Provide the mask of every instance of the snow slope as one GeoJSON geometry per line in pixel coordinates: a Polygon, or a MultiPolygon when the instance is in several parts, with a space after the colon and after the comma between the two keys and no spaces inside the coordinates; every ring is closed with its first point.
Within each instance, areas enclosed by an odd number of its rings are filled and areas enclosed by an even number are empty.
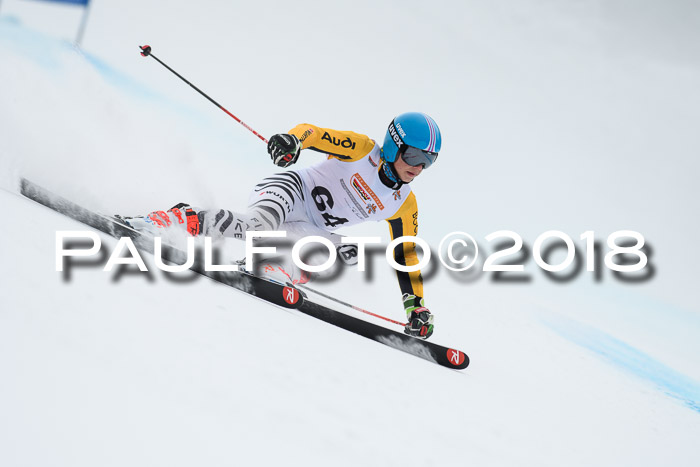
{"type": "MultiPolygon", "coordinates": [[[[0,249],[0,465],[299,465],[696,465],[700,417],[700,320],[693,262],[699,254],[684,241],[699,225],[695,212],[698,138],[697,52],[681,45],[697,37],[696,11],[682,1],[662,12],[618,0],[606,7],[544,2],[444,5],[443,16],[416,2],[398,11],[393,3],[357,3],[340,24],[329,22],[342,11],[287,7],[276,3],[234,6],[209,1],[193,19],[155,2],[125,2],[122,8],[95,1],[83,52],[36,29],[59,24],[8,0],[0,10],[0,201],[6,223],[0,249]],[[573,236],[592,229],[602,237],[621,228],[640,230],[654,247],[655,277],[639,284],[626,284],[605,273],[600,283],[584,272],[568,283],[554,283],[528,262],[529,284],[498,284],[485,275],[471,279],[438,269],[425,281],[428,304],[438,317],[434,340],[464,349],[473,361],[467,372],[454,373],[292,312],[276,309],[208,280],[172,279],[160,274],[103,273],[98,265],[74,268],[69,280],[54,270],[55,231],[85,228],[17,195],[17,178],[24,175],[67,197],[102,212],[139,213],[185,201],[204,206],[239,208],[252,184],[273,170],[259,141],[152,61],[138,57],[136,45],[148,40],[156,53],[265,135],[282,131],[301,120],[382,136],[388,118],[415,107],[433,114],[446,136],[441,161],[415,183],[421,206],[421,235],[435,247],[445,233],[463,229],[480,238],[502,228],[515,230],[531,243],[539,233],[557,227],[573,236]],[[402,28],[425,27],[427,41],[411,38],[387,57],[385,43],[402,28]],[[362,57],[376,64],[371,80],[356,68],[328,73],[318,64],[342,63],[362,57]],[[392,70],[428,50],[435,65],[397,76],[392,70]],[[287,15],[306,25],[291,37],[275,31],[287,15]],[[291,57],[279,49],[310,50],[315,57],[291,57]],[[357,38],[352,24],[364,20],[371,27],[357,38]],[[279,78],[280,63],[292,71],[279,78]],[[463,194],[444,190],[463,185],[463,194]]],[[[361,306],[400,318],[395,280],[389,269],[378,263],[371,282],[348,270],[339,281],[317,286],[361,306]]],[[[384,225],[366,225],[351,233],[388,237],[384,225]]]]}

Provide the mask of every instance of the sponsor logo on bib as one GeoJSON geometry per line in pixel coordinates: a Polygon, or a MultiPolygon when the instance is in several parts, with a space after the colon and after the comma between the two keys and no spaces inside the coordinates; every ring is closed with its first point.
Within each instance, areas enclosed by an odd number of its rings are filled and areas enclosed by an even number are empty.
{"type": "Polygon", "coordinates": [[[365,203],[370,205],[375,203],[376,207],[370,211],[375,212],[377,206],[380,210],[384,210],[384,206],[377,195],[373,192],[369,186],[359,174],[360,173],[356,173],[350,178],[351,185],[355,191],[359,196],[365,203]]]}

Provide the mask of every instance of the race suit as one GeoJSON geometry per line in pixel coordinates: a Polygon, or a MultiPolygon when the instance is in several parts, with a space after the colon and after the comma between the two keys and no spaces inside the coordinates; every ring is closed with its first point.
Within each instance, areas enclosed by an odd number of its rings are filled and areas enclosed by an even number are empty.
{"type": "MultiPolygon", "coordinates": [[[[351,226],[362,222],[387,220],[392,240],[399,237],[417,235],[418,217],[416,197],[407,183],[392,189],[380,176],[381,150],[378,144],[367,136],[348,131],[339,131],[322,128],[309,124],[300,124],[288,132],[298,137],[304,148],[327,154],[326,159],[310,167],[278,173],[262,180],[251,193],[247,212],[243,214],[225,210],[208,212],[209,224],[207,231],[241,239],[245,238],[246,230],[289,230],[307,235],[323,235],[339,244],[339,236],[330,233],[341,227],[351,226]]],[[[410,272],[396,271],[401,293],[423,298],[422,277],[420,271],[410,272]]],[[[394,259],[399,265],[413,266],[419,263],[413,241],[399,244],[394,251],[394,259]]]]}

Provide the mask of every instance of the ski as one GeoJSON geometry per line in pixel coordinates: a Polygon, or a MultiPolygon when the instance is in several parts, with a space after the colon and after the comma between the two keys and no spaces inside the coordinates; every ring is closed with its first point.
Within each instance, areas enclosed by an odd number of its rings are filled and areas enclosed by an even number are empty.
{"type": "MultiPolygon", "coordinates": [[[[196,261],[191,270],[206,277],[278,306],[296,310],[302,313],[387,346],[416,356],[447,368],[459,370],[466,368],[469,364],[469,357],[462,351],[417,338],[377,325],[310,301],[294,287],[268,280],[243,271],[237,272],[215,272],[207,271],[196,261]]],[[[50,209],[80,222],[115,238],[129,237],[139,250],[154,254],[152,237],[141,233],[111,217],[96,213],[52,193],[23,177],[20,187],[22,195],[50,209]]],[[[175,264],[182,264],[186,261],[185,253],[171,246],[162,244],[162,259],[175,264]]]]}
{"type": "MultiPolygon", "coordinates": [[[[154,250],[152,237],[144,234],[126,225],[111,217],[96,213],[76,204],[69,200],[54,194],[34,183],[23,178],[20,187],[20,191],[22,195],[50,209],[80,222],[97,230],[116,238],[129,237],[138,250],[153,254],[154,250]]],[[[234,288],[278,306],[292,309],[299,308],[304,300],[303,295],[295,288],[286,286],[251,274],[244,271],[232,272],[206,271],[200,262],[196,261],[190,269],[194,272],[220,283],[234,288]]],[[[184,252],[163,242],[161,251],[163,260],[175,264],[182,264],[186,262],[186,256],[184,252]]]]}
{"type": "Polygon", "coordinates": [[[459,370],[466,368],[469,364],[469,357],[462,351],[437,344],[433,342],[416,338],[337,311],[305,299],[298,311],[338,327],[393,348],[416,356],[448,368],[459,370]]]}

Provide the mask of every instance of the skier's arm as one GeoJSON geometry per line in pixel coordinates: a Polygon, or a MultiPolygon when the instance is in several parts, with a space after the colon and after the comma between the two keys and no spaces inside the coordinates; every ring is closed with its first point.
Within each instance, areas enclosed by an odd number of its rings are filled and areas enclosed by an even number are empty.
{"type": "Polygon", "coordinates": [[[310,124],[304,123],[297,126],[290,130],[289,134],[297,137],[302,144],[302,149],[310,149],[327,154],[331,157],[344,161],[353,161],[361,159],[371,152],[375,145],[375,142],[367,136],[349,131],[341,131],[323,128],[318,127],[310,124]]]}
{"type": "MultiPolygon", "coordinates": [[[[393,217],[387,219],[390,229],[392,240],[402,236],[413,236],[417,235],[418,226],[417,215],[418,217],[417,204],[415,196],[412,191],[393,217]]],[[[404,272],[396,270],[397,275],[402,294],[406,294],[414,296],[420,300],[423,296],[423,280],[420,271],[410,272],[404,272]]],[[[407,266],[413,266],[419,263],[414,243],[405,242],[397,246],[394,251],[394,259],[399,264],[407,266]]]]}

